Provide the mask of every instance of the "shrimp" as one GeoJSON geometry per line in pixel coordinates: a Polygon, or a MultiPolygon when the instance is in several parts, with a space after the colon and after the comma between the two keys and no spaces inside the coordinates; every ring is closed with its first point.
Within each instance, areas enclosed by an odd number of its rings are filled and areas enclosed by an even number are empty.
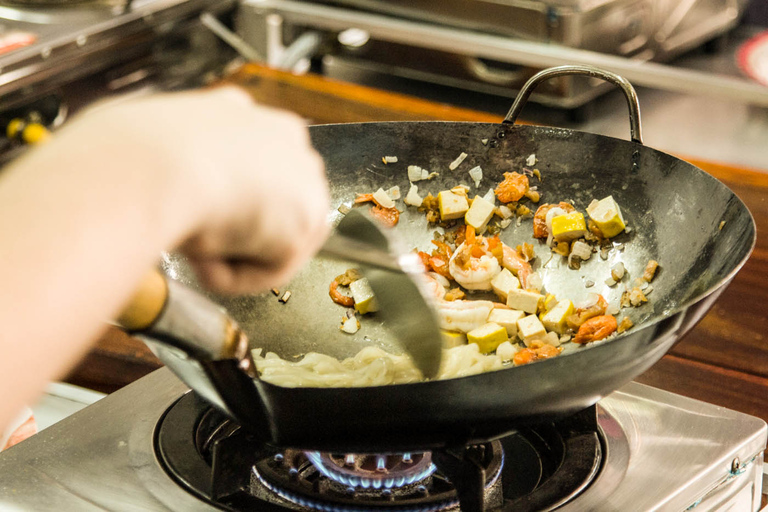
{"type": "Polygon", "coordinates": [[[338,289],[339,283],[336,279],[331,284],[329,290],[329,295],[335,303],[339,304],[346,307],[354,307],[354,299],[341,293],[338,289]]]}
{"type": "Polygon", "coordinates": [[[554,345],[543,343],[534,348],[532,347],[522,349],[513,355],[513,363],[517,366],[523,365],[535,361],[552,357],[559,355],[562,349],[553,346],[554,345]]]}
{"type": "Polygon", "coordinates": [[[466,333],[485,324],[493,307],[493,303],[489,301],[478,301],[456,300],[454,301],[440,301],[437,305],[437,315],[441,329],[466,333]]]}
{"type": "Polygon", "coordinates": [[[385,208],[377,204],[370,209],[371,216],[377,219],[384,225],[388,227],[394,227],[398,223],[399,219],[400,212],[395,208],[385,208]]]}
{"type": "Polygon", "coordinates": [[[529,181],[527,176],[515,172],[510,173],[504,173],[505,179],[496,187],[495,192],[498,199],[503,203],[508,203],[521,200],[520,199],[525,195],[529,188],[529,181]]]}
{"type": "MultiPolygon", "coordinates": [[[[442,301],[446,293],[446,287],[435,275],[425,274],[423,276],[423,282],[424,286],[422,288],[425,294],[429,297],[433,298],[438,301],[442,301]]],[[[440,276],[441,278],[445,279],[444,277],[440,276]]]]}
{"type": "Polygon", "coordinates": [[[501,252],[498,237],[485,238],[481,236],[477,236],[473,227],[467,226],[465,232],[465,239],[457,248],[449,261],[449,271],[452,278],[465,288],[471,290],[492,290],[491,280],[501,272],[500,261],[501,252]]]}
{"type": "Polygon", "coordinates": [[[583,323],[579,328],[572,341],[579,344],[584,344],[604,339],[617,330],[618,325],[615,317],[611,315],[604,315],[591,318],[583,323]]]}
{"type": "Polygon", "coordinates": [[[518,253],[516,250],[502,243],[502,265],[517,276],[521,284],[523,289],[527,289],[529,278],[532,273],[532,268],[529,262],[525,261],[518,253]]]}

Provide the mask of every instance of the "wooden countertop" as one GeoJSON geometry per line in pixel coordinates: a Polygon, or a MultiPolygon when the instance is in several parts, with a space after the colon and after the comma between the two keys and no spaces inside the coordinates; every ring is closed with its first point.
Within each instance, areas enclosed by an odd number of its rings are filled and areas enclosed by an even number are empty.
{"type": "MultiPolygon", "coordinates": [[[[757,223],[758,237],[756,248],[750,259],[702,322],[653,367],[636,380],[646,384],[757,416],[768,421],[768,234],[768,173],[700,160],[686,155],[677,155],[711,174],[734,190],[750,209],[757,223]]],[[[296,76],[249,64],[228,80],[244,87],[261,103],[294,111],[314,123],[398,120],[438,120],[500,122],[500,118],[493,115],[434,103],[315,76],[296,76]]],[[[161,365],[143,345],[114,329],[109,329],[82,362],[66,379],[70,382],[104,391],[112,391],[148,373],[161,365]]]]}

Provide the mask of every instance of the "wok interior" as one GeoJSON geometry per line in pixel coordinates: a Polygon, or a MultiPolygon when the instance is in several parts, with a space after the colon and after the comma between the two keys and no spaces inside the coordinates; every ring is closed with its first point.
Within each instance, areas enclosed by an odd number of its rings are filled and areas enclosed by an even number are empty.
{"type": "MultiPolygon", "coordinates": [[[[427,122],[421,123],[373,123],[317,126],[311,128],[314,145],[325,160],[332,198],[333,218],[342,216],[335,209],[343,204],[350,205],[356,194],[399,185],[403,198],[408,191],[407,165],[415,165],[440,173],[434,180],[418,182],[420,196],[464,184],[471,186],[471,195],[482,195],[501,180],[504,172],[521,171],[529,155],[535,154],[542,181],[531,177],[531,186],[538,186],[542,202],[570,201],[581,213],[592,200],[612,195],[621,208],[629,229],[612,240],[616,246],[605,262],[596,254],[578,270],[568,269],[564,258],[552,254],[545,244],[533,239],[530,219],[501,231],[501,241],[512,246],[532,241],[539,256],[533,268],[542,274],[546,291],[578,303],[592,293],[601,293],[610,303],[618,303],[624,285],[611,288],[605,284],[612,266],[623,261],[629,275],[625,283],[640,277],[649,258],[661,263],[646,306],[622,310],[638,326],[658,320],[710,293],[745,262],[754,242],[754,223],[744,204],[725,186],[688,163],[641,145],[606,137],[567,130],[526,126],[504,127],[492,124],[427,122]],[[483,170],[483,181],[477,189],[467,171],[478,164],[483,170]],[[454,172],[448,166],[463,151],[469,156],[454,172]],[[383,156],[397,156],[398,163],[384,165],[383,156]]],[[[281,291],[291,290],[290,301],[282,304],[273,293],[235,298],[216,298],[244,328],[254,346],[290,359],[314,350],[341,358],[353,355],[366,345],[377,345],[397,353],[398,346],[376,315],[363,318],[361,329],[352,336],[338,330],[345,309],[331,302],[327,290],[332,279],[352,265],[315,258],[281,291]]],[[[395,229],[408,248],[430,249],[435,228],[428,228],[424,214],[398,202],[398,209],[405,209],[395,229]]],[[[180,257],[173,255],[165,263],[170,275],[194,286],[194,278],[180,257]]]]}

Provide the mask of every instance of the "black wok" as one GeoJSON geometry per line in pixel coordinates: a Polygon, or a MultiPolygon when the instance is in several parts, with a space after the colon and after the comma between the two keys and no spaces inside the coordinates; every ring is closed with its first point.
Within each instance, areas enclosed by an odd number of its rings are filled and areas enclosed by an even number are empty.
{"type": "MultiPolygon", "coordinates": [[[[210,366],[209,373],[217,380],[238,420],[269,442],[280,446],[352,452],[399,451],[472,443],[498,437],[519,426],[560,417],[586,408],[652,366],[703,316],[749,256],[755,241],[755,225],[747,208],[727,187],[689,163],[642,145],[635,94],[623,79],[588,68],[570,67],[544,71],[527,85],[504,124],[429,122],[398,122],[315,126],[310,128],[313,144],[325,160],[334,206],[350,203],[357,193],[398,185],[407,193],[407,165],[415,164],[441,173],[434,181],[419,183],[420,193],[435,192],[463,183],[471,184],[467,171],[479,164],[485,174],[478,195],[499,182],[504,171],[520,171],[528,156],[535,153],[543,179],[538,185],[544,202],[572,201],[581,212],[594,199],[613,194],[632,230],[613,239],[618,245],[605,262],[596,255],[578,271],[571,270],[543,244],[535,243],[546,291],[577,302],[593,291],[616,303],[624,287],[603,285],[612,265],[622,260],[630,274],[629,282],[640,276],[648,259],[658,260],[661,266],[646,306],[624,310],[637,325],[626,333],[597,346],[569,347],[562,356],[519,367],[449,380],[364,388],[283,388],[257,379],[254,383],[227,361],[210,366]],[[632,142],[565,129],[514,125],[514,121],[530,91],[538,82],[554,75],[580,73],[609,79],[624,89],[631,110],[632,142]],[[470,156],[453,172],[447,167],[462,151],[470,156]],[[381,158],[390,155],[398,157],[398,164],[383,165],[381,158]]],[[[289,359],[315,349],[340,358],[353,355],[365,344],[377,344],[396,350],[380,321],[368,318],[358,335],[345,336],[337,328],[343,310],[327,297],[328,283],[348,265],[316,259],[293,280],[291,301],[281,305],[273,295],[218,300],[246,331],[252,345],[289,359]]],[[[412,246],[427,249],[433,236],[422,214],[408,207],[396,229],[412,246]]],[[[509,246],[532,241],[530,221],[505,229],[500,236],[509,246]]],[[[165,265],[184,282],[195,283],[182,259],[172,257],[165,265]]]]}

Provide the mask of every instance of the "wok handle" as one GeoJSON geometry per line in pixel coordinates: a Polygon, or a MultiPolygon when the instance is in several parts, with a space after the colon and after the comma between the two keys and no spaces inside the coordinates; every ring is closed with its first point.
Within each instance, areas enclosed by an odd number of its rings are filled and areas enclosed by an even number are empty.
{"type": "Polygon", "coordinates": [[[615,85],[621,89],[625,96],[628,105],[631,137],[631,141],[643,144],[639,103],[635,89],[626,79],[614,73],[591,66],[577,65],[565,65],[546,69],[533,76],[524,84],[504,120],[504,124],[515,124],[524,106],[535,88],[541,83],[549,79],[562,76],[579,75],[602,79],[615,85]]]}

